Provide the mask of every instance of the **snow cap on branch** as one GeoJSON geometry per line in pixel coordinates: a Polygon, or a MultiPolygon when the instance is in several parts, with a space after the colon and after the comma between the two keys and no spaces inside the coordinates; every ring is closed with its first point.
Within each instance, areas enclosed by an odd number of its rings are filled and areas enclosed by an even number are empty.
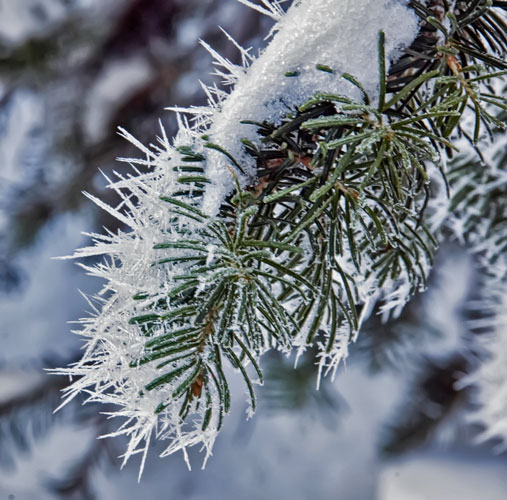
{"type": "MultiPolygon", "coordinates": [[[[251,178],[255,176],[253,160],[243,152],[240,139],[244,137],[254,143],[258,142],[256,127],[240,123],[246,120],[278,124],[285,116],[318,92],[340,94],[360,100],[361,95],[358,89],[345,79],[341,78],[342,73],[352,74],[362,84],[371,97],[378,95],[378,35],[381,30],[386,34],[386,56],[388,63],[396,59],[402,47],[409,46],[418,31],[418,20],[414,12],[407,8],[404,0],[300,0],[295,3],[273,28],[273,38],[265,50],[246,68],[237,68],[210,49],[212,56],[236,81],[234,88],[228,96],[217,102],[210,102],[215,111],[211,119],[210,136],[214,142],[232,154],[246,170],[246,174],[251,178]]],[[[208,153],[207,175],[213,183],[206,192],[203,210],[212,216],[216,213],[224,197],[232,188],[230,173],[220,153],[212,151],[208,153]]]]}
{"type": "MultiPolygon", "coordinates": [[[[263,1],[263,8],[279,19],[269,46],[255,60],[243,49],[244,61],[252,61],[248,67],[237,67],[209,49],[224,70],[223,77],[235,86],[229,95],[215,87],[205,88],[211,106],[190,109],[196,120],[192,127],[182,115],[178,116],[180,129],[172,145],[163,132],[158,145],[147,148],[124,131],[124,135],[145,154],[145,159],[127,161],[149,167],[148,172],[131,177],[117,174],[118,179],[108,185],[122,197],[118,207],[106,207],[101,201],[93,200],[133,230],[116,234],[92,235],[95,246],[77,251],[75,257],[107,254],[108,260],[85,270],[106,281],[92,316],[81,321],[83,329],[77,333],[88,340],[82,359],[74,365],[56,372],[78,378],[65,391],[67,402],[80,393],[87,393],[87,401],[114,404],[118,408],[112,415],[126,419],[115,434],[131,439],[124,458],[140,453],[145,458],[150,438],[170,440],[165,455],[202,442],[208,457],[228,406],[222,402],[229,399],[220,373],[209,375],[209,387],[204,387],[202,374],[212,370],[208,364],[218,344],[206,341],[214,329],[202,330],[202,319],[212,316],[213,308],[194,324],[170,301],[180,296],[176,280],[195,278],[194,295],[214,285],[214,244],[229,240],[231,235],[218,225],[211,228],[216,239],[201,245],[205,227],[234,186],[224,151],[246,171],[240,179],[244,184],[255,177],[253,159],[244,153],[240,140],[245,137],[258,144],[257,126],[240,124],[244,120],[277,123],[317,92],[340,94],[361,99],[360,91],[340,75],[351,73],[372,97],[378,94],[378,42],[380,30],[385,32],[387,59],[393,61],[402,45],[410,45],[418,29],[415,15],[402,0],[302,0],[295,2],[286,14],[281,15],[278,2],[263,1]],[[188,157],[205,163],[206,189],[202,208],[191,198],[185,202],[170,200],[173,211],[169,210],[168,199],[183,188],[177,169],[188,157]],[[202,417],[185,423],[180,409],[172,404],[183,394],[200,397],[202,392],[209,399],[191,410],[202,417]],[[208,251],[208,263],[196,275],[188,274],[189,249],[198,252],[208,251]],[[170,321],[176,315],[183,325],[178,334],[184,347],[174,347],[174,329],[170,321]],[[206,133],[214,148],[204,147],[200,138],[206,133]],[[190,347],[193,362],[188,365],[186,352],[190,347]],[[151,351],[146,355],[146,341],[151,342],[151,351]],[[164,355],[171,360],[153,363],[164,355]],[[221,412],[207,412],[208,406],[221,412]]],[[[346,353],[346,345],[339,337],[336,348],[319,359],[320,371],[333,371],[346,353]]],[[[259,280],[268,315],[284,326],[292,317],[280,307],[270,313],[271,291],[259,280]]],[[[244,223],[255,213],[247,208],[239,219],[236,236],[239,242],[244,223]]],[[[258,329],[260,348],[248,359],[255,365],[255,358],[270,347],[258,329]]],[[[301,278],[294,272],[282,278],[298,291],[301,278]]],[[[366,282],[365,293],[358,296],[363,303],[369,300],[376,283],[366,282]]],[[[243,369],[233,350],[226,346],[233,367],[243,369]]],[[[228,259],[243,264],[248,260],[238,251],[228,259]]],[[[238,289],[246,297],[248,281],[238,279],[238,289]]],[[[276,247],[284,251],[295,251],[290,241],[276,247]]],[[[260,253],[269,242],[255,242],[260,253]]],[[[231,294],[231,313],[234,318],[236,302],[231,294]]],[[[320,320],[316,310],[312,310],[308,320],[313,325],[312,314],[320,320]]],[[[338,334],[347,340],[349,333],[338,329],[338,334]]],[[[285,337],[279,336],[278,347],[284,347],[285,337]]],[[[239,273],[237,267],[225,270],[230,273],[239,273]]],[[[269,278],[274,274],[258,269],[269,278]]]]}

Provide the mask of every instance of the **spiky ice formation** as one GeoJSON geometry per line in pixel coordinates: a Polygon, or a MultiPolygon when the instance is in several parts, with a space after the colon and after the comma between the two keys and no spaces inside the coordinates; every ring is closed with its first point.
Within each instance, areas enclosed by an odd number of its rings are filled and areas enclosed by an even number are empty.
{"type": "MultiPolygon", "coordinates": [[[[219,72],[225,83],[235,85],[229,95],[208,88],[210,109],[192,110],[210,127],[208,132],[212,141],[231,153],[244,168],[247,182],[255,177],[255,164],[242,148],[240,139],[245,138],[257,145],[259,141],[256,126],[240,123],[244,121],[268,122],[276,125],[298,106],[319,92],[343,95],[360,100],[361,94],[355,85],[340,77],[344,72],[353,75],[372,97],[378,94],[378,63],[377,54],[378,34],[382,29],[386,35],[386,55],[388,61],[393,61],[400,53],[400,49],[409,45],[414,38],[418,27],[417,16],[405,6],[406,1],[390,0],[304,0],[295,2],[284,16],[274,7],[270,14],[279,20],[272,30],[273,38],[260,57],[252,58],[247,51],[243,51],[244,67],[236,67],[205,45],[225,72],[219,72]]],[[[208,155],[207,174],[212,182],[205,195],[203,208],[206,213],[215,215],[222,200],[232,189],[233,185],[230,173],[219,153],[211,151],[208,155]]]]}
{"type": "MultiPolygon", "coordinates": [[[[230,95],[211,87],[206,90],[210,100],[209,107],[189,109],[196,121],[190,126],[184,118],[179,117],[180,130],[172,143],[163,134],[157,146],[147,148],[125,132],[125,137],[135,144],[146,157],[141,160],[125,160],[149,167],[149,173],[133,175],[117,174],[118,179],[108,185],[121,196],[121,203],[113,208],[93,199],[102,208],[114,215],[128,229],[114,234],[90,234],[95,245],[78,251],[73,257],[104,255],[109,258],[94,267],[83,266],[90,274],[105,280],[104,289],[89,303],[93,308],[91,317],[81,320],[83,328],[76,332],[86,339],[86,349],[81,360],[73,366],[57,372],[77,378],[66,390],[66,402],[80,393],[86,393],[89,401],[115,404],[114,416],[126,419],[114,435],[125,435],[130,439],[124,460],[137,453],[143,453],[142,470],[150,439],[154,436],[171,441],[163,455],[173,453],[202,442],[208,458],[221,423],[222,412],[209,415],[204,404],[192,407],[193,421],[182,421],[180,407],[166,403],[181,389],[176,376],[162,384],[153,384],[164,374],[153,362],[142,362],[147,338],[142,326],[151,320],[145,312],[154,304],[165,301],[174,290],[175,282],[188,268],[180,261],[161,266],[153,265],[161,259],[160,249],[155,248],[163,242],[167,247],[178,242],[183,229],[189,240],[200,238],[225,198],[234,188],[229,162],[223,154],[203,146],[202,136],[205,132],[211,141],[227,151],[245,171],[236,173],[244,185],[255,180],[252,160],[242,149],[240,139],[246,138],[255,143],[259,141],[255,127],[239,123],[243,120],[280,122],[289,111],[319,91],[358,97],[358,89],[340,76],[344,72],[355,74],[372,97],[378,94],[378,67],[377,41],[380,29],[386,33],[386,53],[388,61],[394,59],[403,45],[408,45],[416,34],[418,22],[402,0],[303,0],[296,3],[283,15],[277,2],[263,2],[265,11],[278,20],[272,41],[257,59],[241,48],[246,66],[237,68],[212,51],[219,64],[228,72],[223,74],[227,82],[234,85],[230,95]],[[178,173],[172,169],[181,164],[188,151],[205,159],[205,174],[211,181],[206,190],[202,206],[192,208],[204,211],[204,216],[176,218],[162,197],[169,197],[180,189],[178,173]]],[[[374,279],[364,279],[345,255],[341,263],[362,286],[357,292],[360,302],[379,295],[374,279]]],[[[337,329],[336,348],[330,353],[332,369],[345,356],[349,332],[345,328],[337,329]]],[[[206,392],[213,404],[221,406],[223,397],[217,382],[217,389],[206,392]]],[[[398,281],[395,302],[402,305],[410,294],[398,281]]],[[[158,322],[149,333],[155,337],[165,335],[164,324],[158,322]]],[[[214,262],[215,243],[210,238],[206,246],[210,262],[214,262]]],[[[206,273],[199,278],[198,294],[207,290],[206,273]]],[[[201,395],[201,388],[195,378],[190,392],[201,395]]],[[[186,369],[183,361],[175,360],[175,372],[186,369]]],[[[180,248],[167,256],[183,257],[186,251],[180,248]]],[[[194,349],[212,349],[198,342],[194,349]]],[[[257,350],[256,357],[271,346],[267,345],[257,350]]],[[[327,358],[322,357],[321,370],[327,358]]]]}
{"type": "Polygon", "coordinates": [[[487,274],[482,284],[488,291],[487,296],[474,304],[475,313],[479,309],[483,319],[471,323],[477,329],[488,330],[487,334],[480,334],[478,342],[481,347],[481,357],[483,358],[478,367],[464,382],[475,386],[474,393],[474,402],[477,406],[471,415],[471,420],[482,426],[483,430],[478,437],[479,441],[497,440],[496,450],[501,453],[507,449],[507,285],[507,258],[492,266],[488,266],[487,274]]]}
{"type": "MultiPolygon", "coordinates": [[[[469,311],[472,318],[468,323],[472,335],[470,342],[477,354],[470,373],[462,378],[459,386],[469,386],[472,390],[474,407],[471,411],[470,420],[483,428],[477,439],[481,441],[497,440],[496,448],[501,452],[507,450],[507,222],[505,216],[507,212],[507,173],[505,169],[505,137],[499,134],[496,143],[490,145],[479,168],[473,169],[474,161],[471,157],[457,165],[454,198],[457,202],[450,201],[454,206],[454,213],[448,217],[446,224],[458,240],[467,244],[474,255],[478,269],[479,294],[469,305],[469,311]]],[[[499,89],[500,94],[506,86],[502,85],[499,89]]]]}

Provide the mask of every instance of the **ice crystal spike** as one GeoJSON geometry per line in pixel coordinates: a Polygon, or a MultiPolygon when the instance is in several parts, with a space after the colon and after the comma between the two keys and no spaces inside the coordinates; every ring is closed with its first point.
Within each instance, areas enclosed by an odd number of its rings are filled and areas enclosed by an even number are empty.
{"type": "MultiPolygon", "coordinates": [[[[216,62],[224,82],[232,87],[229,93],[215,86],[205,88],[209,106],[184,109],[176,108],[179,130],[171,143],[162,129],[158,143],[147,148],[123,129],[119,132],[140,150],[142,159],[121,159],[134,167],[134,176],[118,173],[108,186],[120,195],[120,204],[114,208],[89,195],[90,199],[125,225],[117,234],[91,235],[93,245],[77,251],[73,257],[104,255],[108,258],[94,266],[83,266],[88,273],[105,280],[93,316],[82,319],[79,334],[87,341],[81,361],[55,372],[74,378],[64,392],[64,404],[81,392],[91,401],[115,405],[111,416],[123,420],[115,434],[130,439],[123,459],[142,453],[141,473],[151,438],[170,441],[162,456],[181,450],[189,464],[186,448],[202,443],[206,460],[231,405],[230,377],[235,371],[245,382],[251,416],[256,406],[255,386],[264,382],[259,359],[269,348],[299,354],[312,345],[317,349],[318,384],[321,375],[334,374],[364,320],[376,307],[385,318],[398,314],[412,295],[425,287],[437,243],[434,237],[450,218],[451,206],[443,189],[433,196],[427,184],[447,181],[440,163],[444,151],[456,148],[449,140],[470,101],[479,121],[491,127],[499,121],[483,105],[503,106],[504,101],[476,91],[488,79],[471,67],[461,70],[454,56],[445,57],[433,46],[441,41],[435,36],[423,47],[426,72],[411,71],[421,61],[396,60],[415,39],[420,22],[428,22],[419,2],[398,0],[299,0],[284,14],[279,0],[239,1],[277,20],[270,43],[256,59],[239,46],[244,66],[235,66],[204,43],[216,62]]],[[[467,15],[459,20],[463,29],[483,14],[481,2],[473,2],[467,15]]]]}
{"type": "Polygon", "coordinates": [[[262,6],[254,3],[248,0],[238,0],[240,3],[245,5],[275,20],[275,21],[279,21],[283,16],[284,12],[280,4],[283,2],[276,0],[261,0],[262,6]]]}

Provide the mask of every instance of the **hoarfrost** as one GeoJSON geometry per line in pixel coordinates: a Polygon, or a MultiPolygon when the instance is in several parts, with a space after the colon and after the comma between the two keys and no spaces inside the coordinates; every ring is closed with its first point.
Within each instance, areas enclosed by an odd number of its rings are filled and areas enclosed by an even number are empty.
{"type": "MultiPolygon", "coordinates": [[[[415,12],[406,8],[403,1],[383,0],[300,0],[280,20],[273,30],[273,39],[261,55],[250,63],[248,68],[239,68],[226,61],[214,51],[209,49],[212,55],[228,74],[227,82],[236,81],[234,89],[223,101],[213,96],[213,89],[209,89],[210,104],[214,111],[209,132],[211,140],[229,152],[245,168],[246,180],[255,176],[252,160],[242,149],[240,139],[245,138],[256,144],[258,140],[255,126],[240,123],[246,120],[278,124],[286,115],[318,92],[346,95],[359,100],[361,96],[358,89],[340,76],[344,73],[350,73],[361,82],[367,92],[372,96],[378,95],[378,34],[381,29],[386,33],[386,55],[389,62],[395,60],[401,47],[409,45],[414,38],[418,27],[415,12]]],[[[224,196],[230,192],[232,184],[229,171],[223,160],[223,155],[211,150],[208,154],[207,174],[214,184],[206,192],[203,209],[207,214],[215,215],[224,196]]]]}
{"type": "MultiPolygon", "coordinates": [[[[170,440],[163,456],[182,450],[188,463],[186,448],[202,442],[209,457],[220,423],[214,415],[204,431],[196,422],[183,423],[177,408],[166,404],[178,388],[178,378],[147,391],[145,387],[162,374],[152,363],[140,363],[146,340],[141,328],[130,319],[147,311],[146,307],[166,298],[176,276],[186,269],[184,264],[172,263],[162,266],[153,266],[162,254],[154,248],[160,242],[175,242],[180,235],[174,225],[175,219],[160,196],[171,196],[180,186],[173,168],[181,162],[180,146],[195,148],[195,152],[206,156],[206,175],[212,181],[205,193],[202,208],[209,215],[215,215],[224,198],[233,188],[232,176],[222,154],[203,146],[200,137],[206,133],[210,142],[228,151],[232,163],[244,170],[244,174],[237,173],[241,182],[252,182],[254,175],[252,160],[242,150],[240,139],[244,137],[258,143],[255,126],[241,125],[242,120],[279,122],[289,112],[319,91],[357,97],[357,89],[340,76],[345,72],[353,74],[373,97],[378,93],[377,40],[380,29],[386,33],[386,53],[389,60],[395,59],[401,46],[410,44],[417,31],[416,15],[400,0],[303,0],[295,2],[286,14],[282,14],[280,2],[263,0],[261,10],[278,20],[269,46],[255,59],[242,47],[243,67],[235,66],[205,45],[222,68],[219,72],[227,84],[235,84],[230,94],[214,87],[205,87],[210,106],[178,110],[179,132],[171,145],[163,130],[158,143],[148,148],[125,131],[120,132],[145,155],[142,159],[123,159],[134,167],[134,175],[116,174],[116,180],[108,179],[109,187],[120,195],[121,203],[112,208],[88,194],[90,199],[129,228],[130,232],[91,234],[93,246],[76,251],[74,257],[105,255],[108,259],[93,267],[82,265],[87,272],[105,280],[104,288],[94,300],[95,313],[81,321],[82,329],[75,332],[86,339],[85,351],[81,360],[74,365],[56,372],[78,378],[65,391],[64,404],[81,392],[88,395],[87,401],[111,403],[118,407],[110,417],[122,417],[125,421],[113,435],[125,435],[129,442],[124,458],[140,453],[143,467],[150,440],[154,437],[170,440]],[[149,167],[149,172],[140,174],[135,165],[149,167]],[[192,126],[186,116],[186,112],[194,116],[192,126]]],[[[376,282],[368,276],[368,260],[363,258],[361,271],[355,270],[348,256],[343,256],[342,264],[358,278],[360,300],[371,303],[388,295],[376,291],[376,282]]],[[[319,372],[335,372],[340,360],[346,356],[349,332],[339,330],[337,343],[329,352],[321,355],[319,372]]],[[[190,234],[199,234],[202,222],[177,221],[190,234]]],[[[218,244],[209,241],[205,243],[208,264],[214,260],[218,244]]],[[[164,323],[155,321],[153,337],[165,334],[164,323]]],[[[198,277],[197,294],[208,285],[207,275],[198,277]]],[[[210,391],[214,407],[222,403],[216,391],[210,391]]],[[[170,254],[185,257],[185,249],[172,249],[170,254]]],[[[281,338],[278,348],[288,350],[288,339],[281,338]]],[[[301,336],[293,345],[304,349],[304,342],[301,336]]],[[[387,283],[384,289],[388,292],[399,283],[387,283]]],[[[252,2],[239,0],[250,6],[252,2]]],[[[201,404],[200,415],[205,415],[201,404]]]]}

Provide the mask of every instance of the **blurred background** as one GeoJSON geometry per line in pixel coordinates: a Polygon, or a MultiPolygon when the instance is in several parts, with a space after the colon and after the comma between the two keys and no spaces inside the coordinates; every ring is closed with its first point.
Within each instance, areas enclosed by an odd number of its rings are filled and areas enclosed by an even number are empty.
{"type": "Polygon", "coordinates": [[[274,354],[263,359],[268,381],[259,391],[261,406],[254,419],[246,422],[243,399],[238,397],[205,471],[200,470],[199,449],[190,453],[194,469],[188,472],[181,455],[158,459],[156,445],[152,448],[142,481],[138,485],[135,459],[120,470],[123,441],[116,439],[95,439],[115,429],[102,412],[108,409],[75,401],[54,415],[66,379],[47,375],[43,369],[65,365],[79,358],[80,338],[70,333],[73,321],[87,314],[88,304],[81,293],[92,294],[101,287],[72,262],[50,260],[53,256],[68,255],[88,241],[80,232],[119,228],[116,221],[95,207],[80,194],[84,190],[114,204],[100,173],[128,168],[114,159],[138,154],[115,131],[121,125],[144,143],[154,142],[162,123],[169,136],[175,133],[176,120],[164,107],[199,105],[205,100],[199,81],[213,82],[211,58],[199,44],[201,38],[234,62],[240,62],[240,54],[217,27],[221,26],[241,44],[256,51],[263,46],[272,21],[232,0],[0,0],[0,500],[89,499],[237,499],[444,500],[507,500],[507,456],[493,453],[495,443],[476,444],[477,429],[469,420],[473,389],[457,390],[454,382],[473,369],[477,361],[472,332],[468,332],[465,303],[474,297],[476,279],[473,260],[460,246],[449,244],[441,247],[429,290],[415,299],[398,318],[383,325],[376,314],[368,323],[334,383],[327,379],[319,392],[315,392],[315,369],[310,356],[293,368],[294,361],[274,354]]]}

